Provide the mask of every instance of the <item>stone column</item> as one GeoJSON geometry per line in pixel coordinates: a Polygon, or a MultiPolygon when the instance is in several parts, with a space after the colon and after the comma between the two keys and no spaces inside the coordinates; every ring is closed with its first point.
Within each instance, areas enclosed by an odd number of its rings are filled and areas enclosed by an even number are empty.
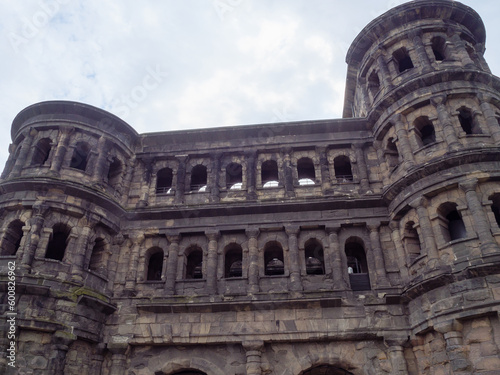
{"type": "Polygon", "coordinates": [[[12,177],[18,177],[21,173],[22,169],[26,164],[28,155],[34,138],[38,132],[36,129],[31,129],[25,133],[25,137],[21,145],[21,148],[18,156],[16,159],[10,175],[12,177]]]}
{"type": "Polygon", "coordinates": [[[144,234],[140,233],[141,234],[136,234],[132,241],[133,241],[132,247],[129,260],[128,271],[126,278],[125,287],[125,291],[131,293],[135,292],[137,274],[137,270],[139,254],[141,246],[145,238],[144,234]]]}
{"type": "Polygon", "coordinates": [[[438,119],[443,128],[444,137],[446,142],[448,146],[448,151],[456,151],[460,149],[461,145],[458,140],[457,134],[451,117],[447,109],[445,104],[447,99],[446,95],[439,95],[431,98],[431,102],[433,106],[437,109],[438,115],[438,119]]]}
{"type": "Polygon", "coordinates": [[[116,279],[117,269],[119,265],[119,254],[121,254],[121,250],[122,246],[125,242],[125,237],[120,233],[119,233],[112,238],[112,244],[111,253],[108,259],[107,267],[108,269],[108,274],[107,293],[113,296],[115,293],[114,283],[119,280],[116,279]]]}
{"type": "Polygon", "coordinates": [[[446,343],[446,350],[451,367],[452,372],[455,374],[460,373],[469,374],[472,368],[472,367],[467,358],[467,349],[464,345],[462,332],[463,328],[462,324],[456,320],[450,320],[435,325],[434,329],[444,335],[446,343]]]}
{"type": "Polygon", "coordinates": [[[355,153],[359,176],[360,182],[360,187],[361,193],[371,193],[369,183],[368,177],[368,173],[365,156],[364,151],[364,144],[353,144],[352,147],[355,153]]]}
{"type": "Polygon", "coordinates": [[[408,338],[399,337],[397,338],[386,338],[385,342],[388,347],[388,352],[392,367],[391,375],[408,375],[408,369],[406,360],[404,356],[404,349],[403,345],[408,341],[408,338]]]}
{"type": "Polygon", "coordinates": [[[477,193],[476,188],[479,181],[475,178],[460,183],[459,186],[465,193],[467,203],[469,210],[472,214],[474,226],[478,235],[481,244],[480,246],[482,254],[486,255],[500,251],[491,232],[491,226],[477,193]]]}
{"type": "Polygon", "coordinates": [[[423,73],[432,71],[431,63],[422,40],[422,30],[410,32],[409,37],[413,42],[415,50],[419,60],[419,62],[423,69],[423,73]]]}
{"type": "Polygon", "coordinates": [[[51,352],[48,356],[48,373],[55,375],[64,375],[64,369],[66,357],[69,347],[78,337],[72,333],[64,331],[57,331],[52,335],[51,342],[51,352]]]}
{"type": "Polygon", "coordinates": [[[246,230],[246,234],[248,238],[249,259],[248,280],[248,288],[247,293],[249,294],[258,293],[260,288],[259,287],[259,256],[258,243],[257,239],[260,233],[259,229],[255,228],[251,228],[246,230]]]}
{"type": "Polygon", "coordinates": [[[89,238],[92,232],[94,227],[94,223],[87,222],[80,230],[77,240],[76,251],[72,252],[71,273],[71,280],[80,284],[84,283],[83,282],[83,270],[86,265],[89,238]]]}
{"type": "Polygon", "coordinates": [[[247,178],[247,200],[253,200],[257,199],[256,188],[256,151],[252,151],[246,154],[246,162],[247,168],[246,166],[247,178]]]}
{"type": "Polygon", "coordinates": [[[128,343],[118,343],[109,343],[106,348],[112,353],[110,373],[108,374],[113,375],[122,375],[127,372],[126,363],[127,358],[126,354],[128,349],[128,343]]]}
{"type": "Polygon", "coordinates": [[[427,254],[427,264],[432,268],[438,266],[439,260],[439,256],[434,234],[428,212],[427,208],[429,201],[425,198],[419,198],[409,203],[416,211],[418,216],[421,233],[427,254]]]}
{"type": "Polygon", "coordinates": [[[327,155],[327,151],[326,147],[316,147],[316,153],[318,154],[319,158],[320,171],[321,175],[322,189],[323,193],[324,193],[328,192],[331,188],[330,174],[327,155]]]}
{"type": "MultiPolygon", "coordinates": [[[[369,95],[367,91],[366,83],[366,79],[365,77],[361,77],[358,79],[358,83],[357,88],[359,88],[361,93],[362,100],[366,107],[370,103],[370,99],[369,95]]],[[[354,114],[354,106],[353,109],[353,116],[358,118],[359,114],[354,114]]],[[[359,104],[357,110],[359,111],[359,104]]]]}
{"type": "Polygon", "coordinates": [[[185,188],[186,180],[186,165],[189,158],[185,155],[180,155],[176,157],[178,161],[177,178],[177,184],[176,188],[175,193],[174,203],[178,204],[182,204],[184,201],[185,188]]]}
{"type": "Polygon", "coordinates": [[[425,352],[425,344],[424,339],[420,336],[415,336],[415,337],[411,339],[411,343],[413,352],[416,360],[416,363],[419,373],[424,373],[424,369],[426,366],[421,365],[426,363],[431,361],[427,360],[427,356],[425,352]]]}
{"type": "Polygon", "coordinates": [[[393,89],[394,87],[389,69],[387,63],[385,59],[385,51],[382,47],[378,49],[377,54],[377,59],[376,57],[377,64],[380,74],[381,82],[384,89],[388,90],[388,91],[393,89]]]}
{"type": "Polygon", "coordinates": [[[261,359],[262,353],[264,349],[264,341],[247,341],[242,343],[244,349],[246,353],[246,375],[262,375],[261,359]]]}
{"type": "Polygon", "coordinates": [[[109,165],[108,158],[108,154],[106,151],[108,141],[103,134],[99,139],[96,150],[97,154],[97,159],[94,165],[94,168],[92,176],[92,182],[96,185],[103,185],[104,178],[106,173],[106,170],[109,165]]]}
{"type": "Polygon", "coordinates": [[[391,118],[391,122],[393,122],[399,143],[399,150],[402,156],[405,165],[405,169],[409,169],[415,165],[415,161],[413,153],[408,137],[408,133],[405,126],[405,120],[404,116],[400,114],[396,114],[391,118]]]}
{"type": "Polygon", "coordinates": [[[207,281],[206,285],[208,294],[211,295],[217,294],[217,269],[218,247],[218,239],[220,235],[220,232],[216,230],[204,232],[209,241],[208,244],[208,250],[206,270],[207,275],[206,277],[207,281]]]}
{"type": "Polygon", "coordinates": [[[282,162],[284,177],[285,195],[288,197],[293,197],[295,196],[293,183],[293,176],[291,162],[290,157],[291,149],[285,149],[281,151],[281,152],[283,159],[283,164],[282,162]]]}
{"type": "Polygon", "coordinates": [[[30,273],[33,260],[41,237],[41,233],[46,215],[50,209],[47,206],[40,202],[36,202],[32,208],[32,216],[30,220],[30,231],[28,235],[22,256],[20,267],[21,273],[30,273]]]}
{"type": "Polygon", "coordinates": [[[105,344],[98,344],[94,353],[93,355],[92,353],[91,359],[90,374],[95,375],[100,375],[102,370],[102,365],[104,360],[104,356],[105,344]]]}
{"type": "MultiPolygon", "coordinates": [[[[136,159],[135,154],[127,163],[126,168],[126,172],[124,176],[122,182],[123,180],[122,186],[126,186],[126,189],[130,189],[131,182],[134,175],[134,172],[136,163],[136,159]]],[[[128,198],[128,194],[124,194],[129,190],[124,190],[123,194],[122,195],[122,205],[126,205],[127,203],[128,198]]]]}
{"type": "Polygon", "coordinates": [[[330,254],[331,254],[333,273],[333,290],[345,290],[349,289],[349,285],[347,281],[348,276],[347,271],[347,259],[345,255],[345,252],[340,249],[338,234],[340,230],[340,227],[335,227],[327,226],[326,230],[328,234],[330,254]]]}
{"type": "MultiPolygon", "coordinates": [[[[26,245],[28,241],[28,237],[32,226],[26,225],[21,228],[23,232],[23,233],[21,241],[20,246],[15,255],[16,255],[16,261],[18,265],[21,265],[21,262],[24,256],[26,245]]],[[[2,236],[4,239],[3,235],[2,236]]]]}
{"type": "Polygon", "coordinates": [[[461,61],[463,67],[470,68],[477,68],[474,62],[470,57],[468,52],[464,40],[460,36],[460,35],[457,31],[450,29],[448,32],[448,36],[453,44],[453,48],[456,55],[461,61]]]}
{"type": "Polygon", "coordinates": [[[381,247],[379,229],[380,224],[375,224],[373,225],[369,225],[367,226],[370,232],[371,251],[369,251],[373,253],[373,262],[374,262],[377,279],[377,284],[376,282],[378,288],[383,287],[390,287],[390,284],[388,280],[386,275],[385,262],[384,255],[381,247]]]}
{"type": "Polygon", "coordinates": [[[389,175],[389,169],[386,161],[384,155],[384,148],[381,141],[374,141],[374,146],[376,150],[377,156],[379,163],[380,173],[382,181],[384,187],[389,185],[390,184],[389,175]]]}
{"type": "Polygon", "coordinates": [[[149,192],[151,180],[153,164],[154,164],[154,158],[146,158],[140,159],[143,166],[143,170],[141,188],[140,199],[135,207],[140,208],[147,207],[149,204],[149,192]]]}
{"type": "MultiPolygon", "coordinates": [[[[211,164],[212,164],[211,167],[213,175],[212,180],[212,185],[210,190],[211,202],[216,203],[220,201],[220,175],[221,171],[220,170],[222,153],[217,153],[214,157],[211,164]]],[[[209,182],[208,180],[207,183],[209,182]]]]}
{"type": "Polygon", "coordinates": [[[179,248],[179,243],[181,239],[181,235],[175,234],[173,235],[167,235],[167,238],[170,244],[168,251],[168,255],[166,275],[165,291],[167,295],[175,295],[175,286],[177,275],[177,268],[179,248]]]}
{"type": "Polygon", "coordinates": [[[484,117],[485,117],[488,129],[494,142],[498,145],[500,145],[500,123],[498,119],[495,114],[495,110],[493,106],[490,102],[491,98],[482,93],[478,94],[478,98],[480,101],[480,106],[483,112],[484,117]]]}
{"type": "Polygon", "coordinates": [[[68,128],[59,128],[59,137],[58,141],[52,162],[50,168],[50,172],[55,175],[58,176],[62,166],[63,161],[64,161],[70,139],[70,136],[74,130],[73,126],[68,128]]]}
{"type": "Polygon", "coordinates": [[[399,230],[399,223],[393,220],[389,223],[389,227],[391,230],[391,237],[396,248],[397,260],[397,265],[401,275],[402,279],[407,279],[409,275],[408,270],[409,264],[407,255],[403,247],[401,238],[399,230]]]}
{"type": "Polygon", "coordinates": [[[298,246],[298,241],[297,237],[299,232],[299,226],[288,226],[284,228],[288,237],[288,241],[290,276],[290,289],[293,291],[302,291],[303,289],[301,278],[300,269],[299,251],[298,246]]]}

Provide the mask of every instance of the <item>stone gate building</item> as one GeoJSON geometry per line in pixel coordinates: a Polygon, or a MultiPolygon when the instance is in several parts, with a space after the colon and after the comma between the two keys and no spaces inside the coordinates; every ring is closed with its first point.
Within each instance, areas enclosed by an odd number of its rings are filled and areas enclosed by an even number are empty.
{"type": "MultiPolygon", "coordinates": [[[[492,75],[484,59],[485,31],[482,21],[472,9],[452,0],[418,0],[396,7],[371,22],[352,43],[347,55],[348,70],[343,119],[307,121],[138,135],[127,123],[103,110],[79,103],[56,101],[35,104],[21,111],[13,122],[10,156],[0,180],[0,270],[4,327],[10,306],[7,292],[8,266],[16,263],[16,364],[19,374],[140,375],[207,374],[341,375],[416,374],[500,374],[500,79],[492,75]]],[[[0,372],[12,372],[3,349],[0,372]]],[[[3,328],[2,349],[11,341],[3,328]]]]}

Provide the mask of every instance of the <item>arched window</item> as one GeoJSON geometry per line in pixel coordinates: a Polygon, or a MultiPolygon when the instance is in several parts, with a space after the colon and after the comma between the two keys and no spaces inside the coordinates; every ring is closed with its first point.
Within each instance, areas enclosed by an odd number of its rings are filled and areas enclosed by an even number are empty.
{"type": "Polygon", "coordinates": [[[353,375],[352,373],[340,368],[329,365],[318,365],[320,366],[315,366],[301,373],[300,375],[353,375]]]}
{"type": "Polygon", "coordinates": [[[413,68],[414,66],[410,57],[405,47],[393,52],[393,56],[397,63],[399,72],[401,73],[405,71],[413,68]]]}
{"type": "Polygon", "coordinates": [[[490,199],[492,202],[491,209],[494,215],[497,226],[499,226],[500,228],[500,193],[496,193],[489,197],[489,201],[490,199]]]}
{"type": "Polygon", "coordinates": [[[147,261],[147,281],[160,281],[162,276],[164,253],[162,249],[157,247],[154,247],[148,250],[149,259],[147,261]]]}
{"type": "Polygon", "coordinates": [[[22,227],[26,224],[20,220],[13,220],[8,226],[3,239],[2,244],[1,255],[8,256],[15,255],[20,246],[23,235],[22,227]]]}
{"type": "Polygon", "coordinates": [[[84,171],[86,170],[88,158],[90,150],[90,146],[85,142],[78,142],[75,147],[74,150],[72,158],[70,163],[70,167],[84,171]]]}
{"type": "Polygon", "coordinates": [[[236,244],[230,244],[226,250],[225,255],[225,278],[238,277],[242,277],[242,250],[240,246],[236,244]]]}
{"type": "Polygon", "coordinates": [[[325,274],[324,263],[324,258],[323,247],[320,242],[315,239],[309,239],[305,244],[305,254],[306,274],[325,274]]]}
{"type": "Polygon", "coordinates": [[[194,166],[191,172],[191,177],[190,190],[192,191],[203,192],[206,190],[207,184],[207,167],[203,165],[199,164],[195,166],[194,166]]]}
{"type": "Polygon", "coordinates": [[[373,98],[375,98],[375,97],[380,90],[380,80],[378,74],[374,71],[373,70],[368,79],[368,89],[370,92],[373,98]]]}
{"type": "Polygon", "coordinates": [[[227,189],[238,190],[242,188],[242,168],[241,164],[235,163],[231,163],[227,165],[226,170],[226,185],[227,189]]]}
{"type": "Polygon", "coordinates": [[[279,186],[279,179],[277,162],[274,160],[267,160],[262,163],[261,170],[261,178],[263,187],[274,187],[279,186]]]}
{"type": "Polygon", "coordinates": [[[404,246],[411,261],[418,257],[421,253],[421,249],[420,240],[417,230],[414,228],[415,224],[412,220],[406,223],[404,229],[403,238],[404,246]]]}
{"type": "Polygon", "coordinates": [[[477,122],[471,109],[464,107],[458,108],[458,116],[460,124],[463,130],[467,135],[476,134],[483,134],[477,122]]]}
{"type": "Polygon", "coordinates": [[[446,59],[446,42],[444,38],[439,36],[432,38],[432,49],[434,54],[435,60],[436,61],[442,61],[446,59]]]}
{"type": "Polygon", "coordinates": [[[437,211],[439,216],[440,221],[439,223],[442,229],[443,239],[447,242],[456,240],[466,238],[467,235],[465,226],[462,218],[460,213],[458,212],[456,203],[447,202],[440,205],[437,211]]]}
{"type": "Polygon", "coordinates": [[[108,179],[108,183],[111,187],[116,188],[118,183],[120,182],[121,175],[123,170],[123,166],[121,162],[118,158],[114,157],[113,157],[109,167],[107,178],[108,179]]]}
{"type": "Polygon", "coordinates": [[[53,228],[52,234],[49,242],[47,248],[45,256],[46,259],[52,259],[62,261],[64,257],[65,252],[70,231],[70,229],[67,225],[63,224],[56,224],[53,228]]]}
{"type": "Polygon", "coordinates": [[[106,254],[106,240],[100,237],[97,237],[94,242],[88,269],[91,271],[101,273],[106,269],[107,264],[105,264],[106,254]]]}
{"type": "Polygon", "coordinates": [[[50,138],[44,138],[39,140],[35,146],[34,151],[31,162],[31,165],[43,165],[48,159],[51,148],[51,144],[52,142],[50,138]]]}
{"type": "Polygon", "coordinates": [[[197,246],[193,246],[187,250],[188,252],[186,259],[186,272],[185,279],[202,279],[203,277],[202,271],[203,253],[201,249],[197,246]]]}
{"type": "Polygon", "coordinates": [[[159,194],[170,194],[171,192],[173,177],[173,173],[172,169],[167,167],[167,168],[160,169],[157,173],[156,188],[156,193],[159,194]]]}
{"type": "Polygon", "coordinates": [[[353,181],[353,176],[352,172],[351,163],[349,157],[344,155],[339,155],[334,160],[334,164],[335,176],[338,183],[349,182],[353,181]]]}
{"type": "Polygon", "coordinates": [[[399,162],[399,152],[395,141],[393,137],[389,137],[387,141],[385,152],[387,164],[391,168],[398,166],[399,162]]]}
{"type": "Polygon", "coordinates": [[[427,116],[422,116],[417,118],[414,122],[414,126],[417,136],[418,134],[420,145],[425,146],[432,143],[436,141],[435,131],[434,127],[432,123],[427,116]]]}
{"type": "Polygon", "coordinates": [[[273,241],[266,244],[264,251],[265,275],[284,275],[284,265],[283,250],[280,243],[273,241]]]}
{"type": "Polygon", "coordinates": [[[345,244],[345,252],[347,259],[347,267],[350,280],[351,288],[354,291],[369,290],[371,289],[366,258],[363,241],[356,237],[350,237],[345,244]]]}
{"type": "Polygon", "coordinates": [[[315,185],[315,169],[313,161],[310,158],[304,157],[299,159],[297,163],[297,169],[298,175],[299,185],[315,185]]]}

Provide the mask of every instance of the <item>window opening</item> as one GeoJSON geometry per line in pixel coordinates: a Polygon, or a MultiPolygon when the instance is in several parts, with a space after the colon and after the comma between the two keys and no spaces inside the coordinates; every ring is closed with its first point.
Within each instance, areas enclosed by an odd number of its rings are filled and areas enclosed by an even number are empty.
{"type": "Polygon", "coordinates": [[[265,275],[283,275],[284,271],[283,250],[280,244],[276,242],[272,242],[267,245],[264,252],[265,270],[265,275]]]}
{"type": "Polygon", "coordinates": [[[445,50],[446,42],[444,38],[440,37],[434,37],[432,40],[432,48],[434,55],[436,61],[441,61],[445,60],[445,50]]]}
{"type": "Polygon", "coordinates": [[[200,164],[193,167],[193,168],[191,172],[191,181],[190,190],[193,191],[203,192],[206,191],[207,185],[207,170],[206,166],[200,164]]]}
{"type": "Polygon", "coordinates": [[[380,91],[380,82],[378,74],[374,71],[370,74],[370,75],[368,79],[368,88],[373,98],[377,95],[376,94],[380,91]]]}
{"type": "Polygon", "coordinates": [[[78,142],[75,147],[74,150],[72,158],[70,163],[70,167],[73,168],[78,169],[82,171],[85,171],[87,166],[87,161],[90,149],[89,145],[87,143],[83,142],[78,142]]]}
{"type": "Polygon", "coordinates": [[[93,247],[89,264],[89,270],[96,272],[102,271],[107,267],[104,263],[105,254],[106,248],[106,241],[102,238],[99,237],[95,239],[93,247]]]}
{"type": "Polygon", "coordinates": [[[325,274],[324,265],[324,259],[323,248],[321,244],[316,240],[312,239],[307,241],[305,245],[306,274],[325,274]]]}
{"type": "Polygon", "coordinates": [[[489,197],[489,198],[492,202],[491,209],[494,215],[497,226],[499,226],[500,228],[500,193],[498,193],[489,197]]]}
{"type": "Polygon", "coordinates": [[[406,49],[402,48],[398,50],[392,54],[397,62],[399,71],[401,73],[405,71],[413,68],[414,66],[410,57],[406,49]]]}
{"type": "Polygon", "coordinates": [[[45,258],[50,259],[61,261],[63,260],[65,252],[70,231],[68,227],[62,224],[54,225],[51,238],[48,244],[46,253],[45,258]]]}
{"type": "Polygon", "coordinates": [[[122,165],[121,161],[117,158],[113,157],[112,161],[109,167],[107,179],[108,179],[108,184],[114,188],[116,188],[117,185],[120,180],[121,175],[122,171],[122,165]]]}
{"type": "Polygon", "coordinates": [[[278,169],[277,162],[274,160],[267,160],[262,163],[261,168],[261,177],[262,183],[265,188],[271,187],[275,187],[279,186],[279,182],[278,169]]]}
{"type": "Polygon", "coordinates": [[[227,189],[233,190],[237,190],[241,189],[242,185],[242,168],[241,164],[235,163],[230,163],[226,168],[226,185],[227,189]]]}
{"type": "Polygon", "coordinates": [[[170,194],[172,191],[173,172],[172,169],[168,168],[165,168],[161,169],[157,172],[156,191],[157,194],[170,194]]]}
{"type": "Polygon", "coordinates": [[[445,242],[453,241],[459,239],[466,238],[467,235],[465,225],[462,218],[461,214],[457,210],[457,204],[455,203],[448,202],[442,204],[437,210],[440,217],[443,236],[445,242]]]}
{"type": "Polygon", "coordinates": [[[434,127],[431,121],[425,115],[416,119],[414,125],[420,138],[420,142],[422,146],[426,146],[426,145],[434,143],[436,140],[434,127]]]}
{"type": "Polygon", "coordinates": [[[335,176],[338,183],[344,183],[353,181],[353,177],[351,163],[349,157],[343,155],[339,155],[334,160],[334,164],[335,176]]]}
{"type": "Polygon", "coordinates": [[[235,245],[226,251],[225,258],[225,278],[242,277],[242,250],[239,245],[235,245]]]}
{"type": "Polygon", "coordinates": [[[404,230],[404,244],[409,257],[413,260],[421,255],[421,250],[420,239],[417,231],[414,227],[415,224],[412,220],[406,223],[404,230]]]}
{"type": "Polygon", "coordinates": [[[351,238],[346,241],[345,247],[345,251],[347,259],[347,269],[349,276],[352,291],[370,290],[371,289],[364,246],[359,238],[351,238]]]}
{"type": "Polygon", "coordinates": [[[149,258],[148,264],[147,275],[147,281],[160,281],[162,276],[163,262],[164,255],[163,250],[157,248],[153,248],[155,249],[149,250],[154,253],[152,253],[149,258]]]}
{"type": "Polygon", "coordinates": [[[473,113],[470,109],[463,107],[458,110],[459,114],[458,116],[460,124],[463,130],[467,135],[476,134],[482,134],[482,133],[479,127],[474,119],[473,113]]]}
{"type": "Polygon", "coordinates": [[[196,247],[195,249],[191,250],[187,257],[186,276],[187,279],[203,279],[202,269],[202,265],[203,255],[202,250],[196,247]]]}
{"type": "Polygon", "coordinates": [[[43,165],[48,159],[50,153],[52,140],[48,138],[43,138],[38,141],[35,147],[32,159],[31,165],[43,165]]]}
{"type": "Polygon", "coordinates": [[[340,368],[329,365],[319,365],[307,370],[300,374],[303,375],[353,375],[352,373],[340,368]]]}
{"type": "Polygon", "coordinates": [[[25,223],[19,220],[15,220],[9,224],[5,233],[2,244],[1,255],[8,256],[15,255],[18,250],[20,246],[23,235],[22,227],[25,226],[25,223]]]}

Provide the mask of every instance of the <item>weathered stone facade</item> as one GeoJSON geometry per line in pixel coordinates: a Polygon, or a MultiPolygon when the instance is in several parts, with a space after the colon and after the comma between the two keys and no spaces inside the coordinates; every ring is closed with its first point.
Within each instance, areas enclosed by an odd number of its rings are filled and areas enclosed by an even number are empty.
{"type": "MultiPolygon", "coordinates": [[[[0,365],[1,373],[105,375],[242,374],[312,375],[367,374],[500,374],[500,79],[492,75],[484,59],[485,30],[480,17],[471,9],[455,1],[421,0],[398,6],[371,22],[354,41],[347,55],[348,70],[344,119],[298,122],[139,135],[121,119],[92,106],[69,102],[44,102],[27,107],[13,120],[11,153],[0,181],[0,275],[2,282],[3,325],[8,314],[7,280],[8,262],[16,262],[17,372],[11,370],[3,350],[0,365]]],[[[10,343],[3,329],[2,349],[10,343]]]]}

